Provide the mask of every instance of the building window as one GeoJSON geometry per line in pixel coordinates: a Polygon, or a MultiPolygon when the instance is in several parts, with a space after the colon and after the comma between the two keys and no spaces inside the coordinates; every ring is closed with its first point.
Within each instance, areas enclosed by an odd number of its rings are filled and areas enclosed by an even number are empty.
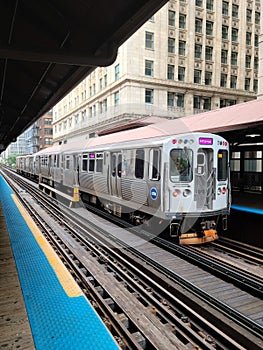
{"type": "Polygon", "coordinates": [[[246,45],[251,45],[251,33],[250,32],[246,32],[246,45]]]}
{"type": "Polygon", "coordinates": [[[237,80],[237,76],[232,76],[231,74],[230,81],[230,88],[235,89],[236,89],[237,80]]]}
{"type": "Polygon", "coordinates": [[[202,19],[196,18],[195,21],[195,32],[200,33],[202,33],[202,19]]]}
{"type": "Polygon", "coordinates": [[[44,140],[44,144],[47,145],[51,145],[53,140],[51,139],[53,138],[45,138],[44,140]]]}
{"type": "Polygon", "coordinates": [[[203,100],[203,109],[206,110],[211,110],[211,98],[209,97],[204,97],[203,100]]]}
{"type": "Polygon", "coordinates": [[[213,10],[213,6],[214,0],[207,0],[206,3],[206,9],[211,10],[213,10]]]}
{"type": "Polygon", "coordinates": [[[104,110],[106,113],[107,109],[107,100],[106,98],[103,102],[104,110]]]}
{"type": "Polygon", "coordinates": [[[120,75],[120,66],[118,63],[115,67],[115,81],[119,79],[120,75]]]}
{"type": "Polygon", "coordinates": [[[201,70],[196,70],[195,68],[194,73],[194,83],[196,83],[200,84],[201,82],[201,70]]]}
{"type": "Polygon", "coordinates": [[[244,88],[246,91],[250,91],[250,78],[245,78],[245,83],[244,88]]]}
{"type": "Polygon", "coordinates": [[[210,85],[211,87],[212,83],[212,72],[206,71],[205,74],[205,85],[210,85]]]}
{"type": "Polygon", "coordinates": [[[236,100],[230,100],[224,99],[220,99],[220,108],[221,108],[234,105],[236,104],[236,100]]]}
{"type": "Polygon", "coordinates": [[[251,56],[247,55],[246,54],[245,61],[246,68],[251,68],[251,56]]]}
{"type": "Polygon", "coordinates": [[[259,12],[255,12],[255,22],[256,24],[260,24],[260,13],[259,12]]]}
{"type": "Polygon", "coordinates": [[[234,4],[232,4],[232,17],[237,18],[238,18],[238,16],[239,6],[234,4]]]}
{"type": "Polygon", "coordinates": [[[232,38],[233,43],[234,42],[238,42],[238,29],[234,28],[232,28],[232,36],[231,34],[232,38]]]}
{"type": "Polygon", "coordinates": [[[184,108],[184,94],[177,94],[177,107],[184,108]]]}
{"type": "Polygon", "coordinates": [[[118,91],[114,93],[114,106],[120,105],[119,104],[120,95],[119,97],[119,91],[118,91]]]}
{"type": "Polygon", "coordinates": [[[201,100],[200,96],[194,96],[193,107],[195,109],[201,109],[201,100]]]}
{"type": "Polygon", "coordinates": [[[227,64],[228,58],[227,60],[228,56],[228,51],[226,50],[221,50],[221,63],[223,64],[227,64]]]}
{"type": "Polygon", "coordinates": [[[167,95],[167,106],[172,107],[174,107],[175,103],[175,93],[173,92],[168,92],[167,95]]]}
{"type": "Polygon", "coordinates": [[[171,53],[175,53],[175,39],[173,38],[168,37],[168,52],[171,53]]]}
{"type": "Polygon", "coordinates": [[[104,87],[108,86],[107,85],[107,75],[108,74],[104,75],[104,87]]]}
{"type": "Polygon", "coordinates": [[[185,56],[186,52],[186,42],[184,41],[179,41],[179,46],[178,51],[179,55],[185,56]]]}
{"type": "Polygon", "coordinates": [[[175,11],[169,10],[168,13],[168,24],[171,26],[175,26],[175,11]]]}
{"type": "Polygon", "coordinates": [[[186,15],[184,14],[179,14],[179,28],[184,29],[186,28],[186,15]]]}
{"type": "Polygon", "coordinates": [[[99,103],[99,113],[102,114],[103,112],[103,103],[101,100],[99,103]]]}
{"type": "Polygon", "coordinates": [[[150,76],[153,77],[154,75],[154,62],[150,60],[145,60],[145,74],[146,76],[150,76]]]}
{"type": "Polygon", "coordinates": [[[179,65],[178,70],[178,80],[181,81],[185,81],[185,67],[180,67],[179,65]]]}
{"type": "Polygon", "coordinates": [[[150,32],[146,32],[145,35],[145,47],[150,49],[154,49],[154,33],[150,32]]]}
{"type": "Polygon", "coordinates": [[[152,89],[145,89],[145,103],[149,104],[153,104],[154,98],[154,90],[152,89]]]}
{"type": "Polygon", "coordinates": [[[93,116],[96,116],[96,105],[93,105],[92,109],[93,107],[93,116]]]}
{"type": "Polygon", "coordinates": [[[196,0],[195,3],[196,6],[201,7],[202,7],[203,4],[201,3],[204,1],[200,0],[196,0]]]}
{"type": "Polygon", "coordinates": [[[237,66],[237,62],[238,54],[235,52],[231,52],[231,65],[233,66],[237,66]]]}
{"type": "Polygon", "coordinates": [[[248,23],[249,21],[249,24],[252,20],[252,10],[251,9],[247,9],[246,12],[246,19],[248,23]]]}
{"type": "Polygon", "coordinates": [[[228,10],[229,4],[230,3],[223,1],[222,6],[222,14],[228,16],[228,10]]]}
{"type": "Polygon", "coordinates": [[[225,74],[221,73],[221,77],[220,84],[221,87],[226,87],[227,85],[227,74],[225,74]]]}
{"type": "Polygon", "coordinates": [[[149,20],[150,22],[154,22],[155,21],[154,16],[154,15],[150,17],[149,20]]]}
{"type": "Polygon", "coordinates": [[[213,22],[207,21],[206,22],[206,35],[208,35],[212,36],[213,34],[213,22]]]}
{"type": "Polygon", "coordinates": [[[167,69],[167,79],[170,80],[174,80],[174,65],[172,65],[168,64],[167,69]]]}
{"type": "Polygon", "coordinates": [[[222,26],[222,38],[224,39],[228,39],[228,26],[222,26]]]}
{"type": "Polygon", "coordinates": [[[254,69],[257,70],[258,70],[258,58],[256,57],[254,57],[254,69]]]}
{"type": "Polygon", "coordinates": [[[212,61],[213,51],[213,47],[206,46],[205,49],[205,59],[208,61],[212,61]]]}
{"type": "Polygon", "coordinates": [[[257,47],[258,47],[259,41],[259,37],[256,33],[255,35],[254,40],[254,46],[257,47]]]}
{"type": "Polygon", "coordinates": [[[44,128],[44,134],[47,135],[52,135],[53,133],[53,129],[51,128],[44,128]]]}
{"type": "Polygon", "coordinates": [[[200,45],[195,44],[195,58],[202,59],[202,46],[200,45]]]}
{"type": "Polygon", "coordinates": [[[100,78],[99,83],[100,91],[101,91],[103,87],[103,83],[102,78],[100,78]]]}
{"type": "Polygon", "coordinates": [[[52,123],[52,119],[48,118],[45,118],[44,120],[44,124],[47,125],[51,125],[52,123]]]}
{"type": "Polygon", "coordinates": [[[253,85],[253,90],[256,94],[258,91],[258,81],[259,80],[255,79],[253,85]]]}

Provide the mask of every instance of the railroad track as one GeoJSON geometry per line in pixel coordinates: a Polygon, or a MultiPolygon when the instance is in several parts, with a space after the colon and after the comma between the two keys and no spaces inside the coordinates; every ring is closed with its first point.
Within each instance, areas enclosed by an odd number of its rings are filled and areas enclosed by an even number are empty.
{"type": "MultiPolygon", "coordinates": [[[[98,251],[89,253],[83,238],[82,217],[77,225],[76,211],[73,216],[76,232],[72,233],[72,228],[68,227],[69,213],[66,221],[62,225],[66,227],[67,236],[73,237],[76,242],[65,242],[65,232],[62,245],[68,248],[57,248],[62,256],[65,249],[70,251],[66,253],[70,258],[65,259],[79,282],[90,294],[91,284],[99,290],[104,285],[110,286],[109,282],[102,284],[95,272],[96,278],[81,260],[84,252],[79,253],[73,252],[71,247],[78,243],[78,252],[84,244],[84,250],[89,257],[86,262],[90,259],[90,255],[104,267],[114,279],[112,290],[113,295],[116,288],[116,280],[128,290],[133,297],[135,294],[134,306],[139,299],[143,308],[146,308],[145,312],[151,310],[151,316],[161,320],[160,329],[165,325],[165,338],[162,342],[167,342],[169,337],[172,345],[175,339],[171,339],[171,335],[176,335],[183,345],[204,348],[231,349],[252,348],[256,349],[262,347],[262,326],[253,320],[246,317],[237,310],[229,307],[222,309],[222,302],[217,301],[214,296],[198,287],[198,283],[194,285],[193,280],[199,276],[200,282],[204,282],[208,277],[203,277],[200,269],[195,275],[196,266],[192,265],[178,257],[146,241],[140,240],[130,232],[126,238],[126,249],[122,248],[124,243],[118,237],[124,231],[112,226],[112,231],[116,231],[114,238],[114,249],[109,251],[109,244],[113,245],[112,241],[96,242],[98,251]],[[183,275],[182,270],[188,271],[188,280],[183,275]],[[181,270],[180,274],[172,267],[179,266],[181,270]],[[232,320],[228,320],[227,313],[229,312],[232,320]],[[154,300],[149,300],[149,296],[155,296],[154,300]],[[193,274],[189,278],[189,272],[193,274]],[[233,321],[236,323],[233,328],[233,321]],[[121,270],[116,268],[121,266],[121,270]],[[116,261],[117,265],[112,263],[116,261]],[[144,290],[140,286],[144,286],[144,290]]],[[[134,318],[127,323],[131,322],[133,331],[145,341],[145,349],[158,348],[147,337],[147,332],[137,325],[137,330],[134,318]]],[[[118,331],[118,327],[113,327],[114,323],[110,316],[103,316],[110,320],[111,327],[116,328],[116,336],[125,344],[129,344],[130,340],[125,340],[125,335],[118,331]]],[[[113,304],[119,304],[114,308],[120,309],[120,302],[117,295],[109,297],[109,291],[106,289],[107,303],[111,299],[113,304]]],[[[109,224],[105,224],[107,228],[106,232],[96,227],[95,231],[100,231],[99,235],[108,240],[111,236],[108,231],[109,224]]],[[[102,301],[94,297],[94,302],[98,308],[102,301]]],[[[120,313],[127,317],[127,311],[120,313]]],[[[58,237],[55,241],[60,241],[62,237],[58,237]]],[[[40,223],[43,219],[44,213],[42,213],[40,223]]],[[[94,242],[94,227],[92,235],[94,242]]],[[[263,302],[259,298],[256,302],[263,302]]],[[[51,212],[54,216],[54,207],[51,212]]],[[[61,218],[59,219],[61,231],[61,218]]],[[[57,233],[50,235],[56,237],[57,233]]],[[[50,221],[50,214],[47,215],[50,221]]],[[[215,282],[210,280],[210,284],[215,282]]]]}
{"type": "Polygon", "coordinates": [[[226,238],[222,237],[221,236],[220,240],[211,243],[212,247],[214,247],[217,251],[221,251],[225,253],[231,255],[229,256],[239,257],[245,261],[255,265],[258,266],[263,266],[263,249],[257,247],[251,246],[247,244],[226,238]]]}

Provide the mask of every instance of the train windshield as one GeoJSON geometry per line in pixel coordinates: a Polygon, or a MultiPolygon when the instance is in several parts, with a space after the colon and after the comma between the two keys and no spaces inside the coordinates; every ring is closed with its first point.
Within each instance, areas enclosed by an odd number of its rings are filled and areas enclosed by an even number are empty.
{"type": "Polygon", "coordinates": [[[184,149],[172,149],[170,153],[170,177],[171,181],[176,182],[188,182],[192,181],[193,175],[193,170],[192,172],[193,166],[192,167],[193,159],[193,154],[192,150],[185,147],[184,149]]]}

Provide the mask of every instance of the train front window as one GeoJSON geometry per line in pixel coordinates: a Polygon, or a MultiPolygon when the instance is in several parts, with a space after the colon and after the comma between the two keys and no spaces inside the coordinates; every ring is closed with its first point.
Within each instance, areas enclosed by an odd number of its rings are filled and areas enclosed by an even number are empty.
{"type": "Polygon", "coordinates": [[[193,152],[185,147],[184,149],[172,149],[170,153],[170,178],[172,182],[188,182],[192,181],[193,176],[192,173],[193,152]]]}
{"type": "Polygon", "coordinates": [[[228,155],[228,151],[224,150],[219,150],[218,153],[218,166],[217,177],[218,181],[223,181],[227,180],[227,173],[228,155]]]}

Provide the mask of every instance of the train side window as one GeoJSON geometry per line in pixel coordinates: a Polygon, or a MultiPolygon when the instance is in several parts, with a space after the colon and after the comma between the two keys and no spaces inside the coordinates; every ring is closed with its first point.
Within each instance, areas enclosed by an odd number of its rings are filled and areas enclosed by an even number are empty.
{"type": "Polygon", "coordinates": [[[90,172],[94,172],[95,166],[95,154],[93,153],[89,153],[89,166],[88,171],[90,172]]]}
{"type": "Polygon", "coordinates": [[[65,169],[70,169],[70,157],[71,156],[67,155],[65,157],[65,169]]]}
{"type": "Polygon", "coordinates": [[[103,153],[97,153],[96,156],[96,172],[102,172],[103,170],[103,153]]]}
{"type": "Polygon", "coordinates": [[[219,150],[218,153],[218,160],[217,173],[217,177],[218,181],[223,181],[227,180],[228,172],[227,174],[228,156],[228,151],[226,150],[219,150]]]}
{"type": "Polygon", "coordinates": [[[135,177],[138,178],[143,179],[144,175],[144,165],[145,153],[143,149],[137,149],[136,152],[135,169],[135,177]]]}
{"type": "Polygon", "coordinates": [[[117,174],[118,175],[116,176],[121,177],[122,173],[122,156],[120,153],[118,156],[117,174]]]}
{"type": "Polygon", "coordinates": [[[116,155],[114,154],[112,154],[111,159],[111,173],[114,178],[116,175],[116,155]]]}
{"type": "Polygon", "coordinates": [[[87,154],[83,154],[82,157],[82,171],[87,171],[88,167],[88,156],[87,154]]]}
{"type": "Polygon", "coordinates": [[[156,149],[151,149],[150,152],[150,160],[149,175],[149,179],[152,180],[157,180],[157,182],[160,178],[160,150],[156,149]]]}

